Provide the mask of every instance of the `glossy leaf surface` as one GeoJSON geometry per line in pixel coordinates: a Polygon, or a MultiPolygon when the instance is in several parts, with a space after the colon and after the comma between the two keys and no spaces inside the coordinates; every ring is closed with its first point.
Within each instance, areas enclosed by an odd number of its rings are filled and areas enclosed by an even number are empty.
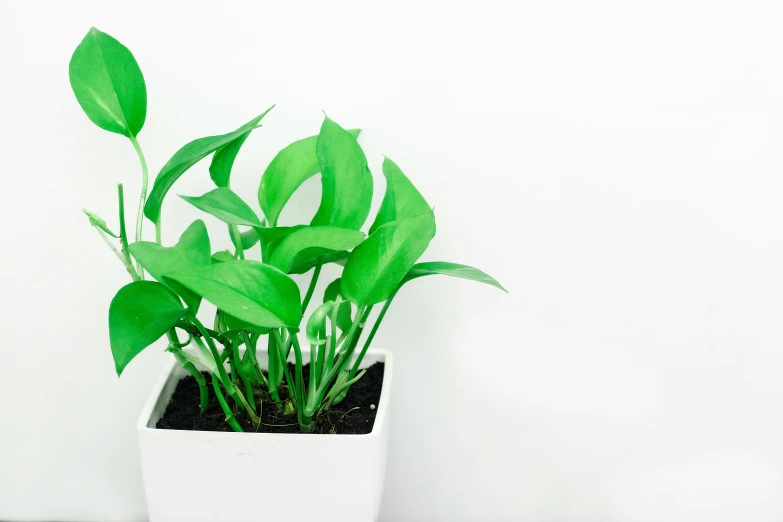
{"type": "Polygon", "coordinates": [[[201,298],[190,290],[170,281],[164,279],[165,275],[185,269],[195,269],[210,265],[210,241],[204,221],[196,220],[186,229],[175,246],[171,247],[164,247],[152,242],[136,242],[129,245],[129,251],[134,257],[150,275],[182,297],[188,307],[194,311],[198,310],[201,298]]]}
{"type": "Polygon", "coordinates": [[[430,211],[430,206],[420,193],[394,162],[388,158],[384,158],[383,167],[383,173],[386,180],[386,190],[376,218],[369,230],[370,235],[381,226],[392,221],[409,218],[425,214],[430,211]]]}
{"type": "MultiPolygon", "coordinates": [[[[288,200],[304,181],[317,174],[321,171],[316,153],[316,146],[319,136],[311,136],[288,145],[277,154],[263,173],[258,193],[258,201],[263,212],[272,227],[276,226],[280,214],[288,200]]],[[[355,129],[346,131],[355,138],[359,136],[360,130],[355,129]]]]}
{"type": "Polygon", "coordinates": [[[239,319],[257,326],[269,328],[289,327],[297,327],[301,318],[301,300],[298,286],[291,278],[274,267],[255,261],[244,260],[220,262],[195,271],[183,271],[166,276],[181,284],[215,305],[219,309],[239,319]]]}
{"type": "MultiPolygon", "coordinates": [[[[229,187],[231,174],[235,160],[242,146],[249,136],[253,129],[251,129],[223,146],[215,152],[209,170],[211,179],[219,187],[229,187]]],[[[266,114],[274,108],[274,105],[254,120],[254,125],[258,123],[266,114]]]]}
{"type": "Polygon", "coordinates": [[[69,66],[70,83],[78,102],[90,120],[102,129],[129,137],[138,135],[144,124],[146,116],[147,98],[145,82],[141,71],[132,53],[113,37],[92,27],[73,53],[69,66]]]}
{"type": "Polygon", "coordinates": [[[282,239],[275,249],[270,258],[270,264],[287,273],[292,273],[298,268],[313,262],[318,258],[330,253],[353,249],[364,240],[364,233],[360,231],[335,227],[320,226],[302,227],[282,239]]]}
{"type": "Polygon", "coordinates": [[[111,348],[118,376],[119,376],[131,360],[145,348],[155,342],[180,320],[186,311],[177,297],[161,284],[153,281],[135,281],[121,288],[112,300],[109,310],[109,328],[111,348]]]}
{"type": "Polygon", "coordinates": [[[360,229],[368,217],[372,200],[373,181],[365,155],[355,138],[331,119],[325,117],[316,145],[316,153],[322,174],[322,198],[320,206],[311,224],[315,226],[332,226],[356,229],[360,229]]]}
{"type": "Polygon", "coordinates": [[[263,115],[263,113],[233,132],[227,134],[196,139],[179,149],[158,173],[144,209],[145,216],[153,222],[157,222],[159,218],[163,201],[169,190],[181,175],[202,159],[256,127],[257,123],[263,115]]]}
{"type": "Polygon", "coordinates": [[[410,270],[402,280],[400,285],[417,278],[432,275],[442,275],[475,281],[489,285],[508,293],[506,289],[495,279],[479,269],[466,265],[447,262],[423,262],[414,264],[410,270]]]}
{"type": "Polygon", "coordinates": [[[238,195],[228,188],[219,187],[201,196],[179,196],[184,200],[199,209],[209,214],[230,225],[262,226],[261,222],[254,212],[238,195]]]}
{"type": "Polygon", "coordinates": [[[385,300],[393,293],[403,278],[425,250],[435,233],[434,215],[430,212],[421,216],[388,223],[380,227],[351,253],[343,271],[341,288],[344,296],[360,306],[374,304],[385,300]]]}

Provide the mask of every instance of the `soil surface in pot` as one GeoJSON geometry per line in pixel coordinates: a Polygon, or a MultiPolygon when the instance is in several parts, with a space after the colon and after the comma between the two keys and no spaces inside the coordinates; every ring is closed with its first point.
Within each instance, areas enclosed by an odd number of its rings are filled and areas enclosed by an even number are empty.
{"type": "MultiPolygon", "coordinates": [[[[372,431],[380,398],[385,364],[378,362],[369,367],[361,379],[352,385],[344,400],[319,416],[316,421],[313,433],[332,434],[366,434],[372,431]]],[[[156,424],[156,429],[166,429],[208,431],[233,431],[225,421],[225,416],[215,396],[210,373],[204,372],[208,385],[210,399],[208,408],[202,415],[199,410],[199,388],[195,379],[189,374],[179,382],[162,418],[156,424]]],[[[301,433],[295,413],[286,415],[265,392],[256,396],[256,402],[262,404],[261,424],[257,430],[252,425],[246,412],[235,409],[234,413],[239,423],[246,432],[284,433],[301,433]]],[[[309,380],[309,364],[303,367],[305,382],[309,380]]],[[[284,401],[287,397],[287,389],[283,383],[280,395],[284,401]]],[[[291,366],[292,374],[295,369],[291,366]]]]}

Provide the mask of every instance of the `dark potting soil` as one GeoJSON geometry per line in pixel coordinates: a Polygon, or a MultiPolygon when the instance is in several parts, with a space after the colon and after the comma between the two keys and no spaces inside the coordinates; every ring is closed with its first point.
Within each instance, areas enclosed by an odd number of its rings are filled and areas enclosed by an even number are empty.
{"type": "MultiPolygon", "coordinates": [[[[318,416],[312,433],[330,434],[366,434],[372,432],[380,397],[384,371],[384,364],[379,362],[372,365],[358,381],[351,386],[344,400],[318,416]]],[[[179,382],[162,418],[156,424],[157,429],[191,430],[204,431],[233,431],[225,421],[225,415],[218,402],[212,386],[211,374],[204,372],[209,390],[209,406],[203,414],[199,410],[199,388],[195,379],[189,374],[179,382]]],[[[234,409],[234,415],[245,432],[282,433],[301,433],[295,413],[285,414],[283,409],[278,409],[266,392],[259,392],[256,397],[256,404],[262,404],[261,424],[258,429],[254,428],[249,418],[244,410],[234,409]]],[[[287,390],[284,383],[280,391],[280,396],[283,401],[288,397],[287,390]]],[[[305,383],[309,378],[309,364],[303,367],[305,383]]],[[[227,397],[230,404],[234,401],[227,397]]]]}

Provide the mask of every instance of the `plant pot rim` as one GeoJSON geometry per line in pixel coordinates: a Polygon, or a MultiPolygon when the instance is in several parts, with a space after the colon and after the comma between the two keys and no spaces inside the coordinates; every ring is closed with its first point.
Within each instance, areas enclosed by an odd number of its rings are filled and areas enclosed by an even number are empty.
{"type": "MultiPolygon", "coordinates": [[[[238,432],[228,431],[224,432],[193,430],[158,429],[150,426],[151,420],[157,409],[160,397],[178,365],[176,359],[172,357],[167,361],[161,374],[154,384],[137,422],[137,430],[141,432],[154,433],[158,436],[185,437],[195,437],[202,438],[207,436],[211,439],[220,439],[228,437],[253,436],[279,438],[291,437],[346,438],[365,438],[380,437],[386,417],[390,399],[393,368],[393,354],[387,350],[379,348],[368,348],[364,360],[371,359],[384,363],[384,373],[380,398],[378,402],[375,420],[372,431],[366,434],[323,434],[238,432]]],[[[256,352],[265,353],[267,348],[258,348],[256,352]]]]}

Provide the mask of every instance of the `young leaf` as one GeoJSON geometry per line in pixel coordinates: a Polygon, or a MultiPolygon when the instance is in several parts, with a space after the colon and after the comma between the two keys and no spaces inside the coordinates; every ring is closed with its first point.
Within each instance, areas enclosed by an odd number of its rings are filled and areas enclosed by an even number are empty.
{"type": "MultiPolygon", "coordinates": [[[[260,239],[260,236],[255,228],[252,228],[240,233],[241,245],[242,250],[248,250],[257,244],[260,239]]],[[[229,236],[234,247],[237,248],[236,242],[229,226],[229,236]]]]}
{"type": "Polygon", "coordinates": [[[482,271],[471,266],[447,262],[423,262],[413,265],[412,267],[402,280],[400,286],[414,279],[430,275],[443,275],[475,281],[493,286],[507,293],[509,292],[495,279],[482,271]]]}
{"type": "MultiPolygon", "coordinates": [[[[321,171],[316,153],[316,147],[318,136],[312,136],[292,143],[277,154],[263,173],[258,192],[258,200],[261,208],[271,227],[275,227],[280,214],[286,203],[303,182],[321,171]]],[[[360,134],[359,128],[346,131],[355,138],[360,134]]]]}
{"type": "Polygon", "coordinates": [[[288,276],[274,267],[255,261],[244,260],[220,262],[197,270],[185,270],[165,276],[183,285],[213,304],[222,311],[254,325],[268,328],[297,327],[301,318],[301,303],[299,289],[295,282],[288,276]]]}
{"type": "MultiPolygon", "coordinates": [[[[242,146],[249,136],[253,129],[251,129],[217,150],[214,155],[209,170],[211,179],[219,187],[229,187],[230,183],[230,177],[234,162],[242,146]]],[[[274,104],[255,120],[255,125],[269,112],[274,108],[274,104]]]]}
{"type": "Polygon", "coordinates": [[[231,225],[262,226],[261,222],[251,208],[235,193],[227,188],[217,188],[199,197],[184,196],[180,195],[182,199],[203,211],[216,217],[222,221],[231,225]]]}
{"type": "Polygon", "coordinates": [[[311,224],[318,226],[332,225],[337,227],[358,229],[362,227],[369,214],[372,199],[373,181],[365,155],[355,138],[329,118],[325,116],[316,146],[316,152],[322,175],[322,198],[320,206],[311,224]]]}
{"type": "MultiPolygon", "coordinates": [[[[343,300],[340,305],[337,314],[337,327],[342,331],[347,332],[350,328],[353,322],[351,308],[351,302],[347,300],[343,300]]],[[[323,300],[324,302],[335,301],[338,296],[344,297],[341,293],[341,279],[337,278],[333,282],[329,284],[325,290],[323,300]]]]}
{"type": "Polygon", "coordinates": [[[115,238],[120,238],[120,236],[112,232],[108,227],[104,219],[97,215],[91,212],[84,208],[83,211],[88,218],[90,225],[98,228],[102,230],[109,235],[115,238]]]}
{"type": "Polygon", "coordinates": [[[344,296],[359,306],[370,305],[386,300],[394,291],[400,282],[419,257],[426,249],[435,232],[434,214],[429,212],[420,216],[392,222],[380,227],[360,245],[353,250],[344,268],[341,287],[344,296]]]}
{"type": "Polygon", "coordinates": [[[117,374],[120,375],[129,362],[145,348],[155,342],[179,321],[186,311],[177,297],[161,284],[153,281],[135,281],[121,288],[112,300],[109,310],[109,328],[111,349],[115,363],[117,374]]]}
{"type": "Polygon", "coordinates": [[[196,220],[186,229],[175,246],[171,247],[163,247],[155,243],[142,241],[133,243],[129,246],[129,251],[134,257],[150,275],[182,297],[189,308],[195,312],[199,306],[201,298],[190,290],[163,278],[167,274],[185,269],[191,269],[210,265],[210,241],[204,221],[196,220]]]}
{"type": "Polygon", "coordinates": [[[418,216],[430,212],[430,206],[420,193],[394,162],[388,158],[384,158],[383,167],[383,173],[387,181],[384,197],[375,220],[369,230],[370,235],[381,226],[392,221],[418,216]]]}
{"type": "Polygon", "coordinates": [[[131,52],[123,45],[111,36],[92,27],[73,53],[69,66],[70,83],[77,100],[90,120],[102,129],[129,137],[135,137],[141,130],[146,119],[147,97],[145,82],[141,71],[131,52]]]}
{"type": "Polygon", "coordinates": [[[180,176],[199,161],[220,148],[255,128],[263,115],[263,113],[235,131],[224,135],[205,137],[194,140],[179,149],[158,173],[144,209],[144,215],[152,221],[157,223],[159,219],[163,200],[169,190],[180,176]]]}
{"type": "Polygon", "coordinates": [[[224,251],[219,251],[213,254],[211,258],[211,262],[212,264],[229,261],[233,261],[235,260],[234,256],[231,252],[227,250],[222,250],[224,251]]]}
{"type": "Polygon", "coordinates": [[[271,255],[269,263],[287,273],[291,273],[301,266],[314,261],[318,258],[327,254],[352,249],[364,240],[364,233],[360,231],[335,227],[321,226],[311,226],[302,228],[293,232],[282,239],[271,255]]]}

